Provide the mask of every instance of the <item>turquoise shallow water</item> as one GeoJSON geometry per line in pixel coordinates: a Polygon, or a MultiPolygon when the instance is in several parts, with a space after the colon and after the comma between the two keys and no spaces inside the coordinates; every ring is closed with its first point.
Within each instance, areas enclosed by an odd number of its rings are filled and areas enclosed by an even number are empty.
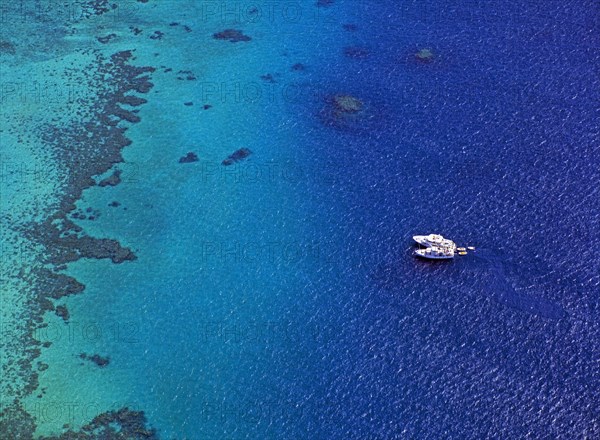
{"type": "Polygon", "coordinates": [[[328,89],[315,87],[323,73],[324,52],[313,50],[306,37],[330,51],[341,51],[346,32],[339,25],[316,18],[295,24],[276,19],[249,24],[243,28],[253,39],[249,45],[210,40],[210,35],[224,27],[220,20],[207,21],[193,8],[180,16],[161,17],[160,10],[148,15],[155,27],[167,32],[163,40],[137,47],[138,64],[164,66],[153,75],[154,88],[140,115],[143,121],[127,132],[134,144],[125,150],[121,185],[87,190],[77,207],[101,212],[97,220],[79,222],[91,236],[114,237],[134,250],[139,260],[118,266],[96,261],[73,263],[67,272],[87,286],[85,294],[66,301],[75,335],[64,339],[60,318],[53,319],[45,337],[58,332],[54,345],[41,356],[51,366],[41,378],[41,387],[48,387],[47,399],[30,399],[33,410],[42,415],[37,432],[50,435],[62,426],[62,418],[44,408],[75,402],[74,426],[84,423],[94,409],[113,409],[128,405],[143,410],[164,438],[278,437],[301,436],[317,418],[313,411],[319,397],[296,392],[316,387],[314,381],[326,367],[319,358],[319,340],[325,337],[318,307],[328,303],[327,292],[342,285],[339,267],[333,266],[333,239],[323,232],[341,214],[328,194],[329,169],[321,169],[319,163],[325,142],[317,115],[328,89]],[[225,169],[219,162],[241,146],[254,151],[248,162],[225,169]],[[80,352],[110,356],[110,366],[97,372],[78,358],[80,352]],[[177,160],[191,150],[200,156],[199,163],[181,164],[177,160]],[[176,80],[179,71],[192,71],[197,80],[176,80]],[[179,28],[185,24],[194,29],[194,39],[179,28]],[[306,69],[294,72],[292,65],[302,62],[306,69]],[[108,207],[111,201],[120,201],[121,207],[108,207]],[[275,82],[260,78],[271,73],[275,82]],[[322,180],[310,181],[319,172],[322,180]],[[299,118],[300,111],[313,116],[299,118]],[[177,20],[181,26],[167,26],[177,20]]]}
{"type": "MultiPolygon", "coordinates": [[[[75,220],[90,236],[114,238],[134,251],[138,259],[115,265],[106,260],[79,260],[65,270],[86,286],[84,293],[60,300],[71,313],[68,324],[50,312],[34,335],[53,344],[40,350],[39,388],[21,402],[37,423],[36,437],[77,429],[102,412],[127,406],[143,412],[162,438],[523,438],[592,438],[599,432],[597,407],[598,265],[579,251],[597,240],[598,77],[590,74],[598,65],[593,7],[549,2],[547,7],[488,4],[338,1],[293,3],[225,4],[227,11],[215,10],[216,2],[129,2],[125,7],[65,27],[77,32],[56,33],[58,56],[35,49],[29,59],[17,50],[15,66],[37,72],[44,64],[58,76],[89,47],[107,54],[135,48],[135,64],[155,66],[148,102],[139,108],[140,121],[126,132],[133,143],[124,150],[120,185],[86,189],[77,207],[95,220],[75,220]],[[426,265],[412,259],[411,234],[435,230],[479,249],[476,253],[446,265],[426,265]],[[341,115],[332,97],[351,94],[362,102],[359,111],[341,115]],[[253,40],[234,43],[215,40],[212,33],[236,27],[253,40]],[[220,162],[241,147],[253,151],[247,159],[227,168],[220,162]],[[109,364],[101,368],[79,357],[83,353],[109,357],[109,364]],[[425,64],[413,56],[419,48],[430,47],[435,59],[425,64]],[[189,151],[198,154],[199,162],[178,163],[189,151]]],[[[33,141],[27,145],[39,163],[55,165],[33,141]]],[[[15,139],[3,136],[2,155],[19,145],[15,139]]],[[[47,184],[23,195],[52,193],[50,171],[47,184]]],[[[20,206],[30,204],[25,200],[3,210],[3,223],[20,206]]],[[[21,30],[24,34],[45,25],[31,20],[21,30]]],[[[71,108],[53,110],[66,118],[73,116],[71,108]]],[[[17,321],[16,314],[3,313],[3,319],[17,321]]],[[[42,256],[27,254],[32,264],[42,256]]],[[[27,306],[14,301],[17,312],[27,306]]]]}

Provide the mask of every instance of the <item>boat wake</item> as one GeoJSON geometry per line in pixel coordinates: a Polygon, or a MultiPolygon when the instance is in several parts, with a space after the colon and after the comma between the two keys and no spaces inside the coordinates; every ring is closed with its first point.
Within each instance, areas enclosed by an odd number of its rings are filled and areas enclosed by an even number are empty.
{"type": "Polygon", "coordinates": [[[544,293],[540,291],[544,283],[536,283],[531,281],[531,277],[538,278],[537,274],[526,273],[522,270],[518,270],[515,265],[489,249],[480,249],[474,255],[475,261],[482,266],[480,284],[488,289],[497,302],[511,308],[534,315],[550,319],[560,319],[566,316],[565,310],[558,304],[542,297],[544,293]]]}
{"type": "Polygon", "coordinates": [[[477,295],[486,295],[501,305],[531,315],[549,319],[560,319],[565,317],[567,313],[562,306],[547,298],[550,293],[550,287],[544,292],[545,286],[550,286],[551,273],[541,262],[532,260],[528,265],[518,264],[499,251],[479,248],[458,264],[450,265],[415,266],[409,259],[401,259],[383,262],[375,267],[370,277],[384,291],[420,291],[439,284],[439,289],[445,286],[466,287],[477,295]]]}

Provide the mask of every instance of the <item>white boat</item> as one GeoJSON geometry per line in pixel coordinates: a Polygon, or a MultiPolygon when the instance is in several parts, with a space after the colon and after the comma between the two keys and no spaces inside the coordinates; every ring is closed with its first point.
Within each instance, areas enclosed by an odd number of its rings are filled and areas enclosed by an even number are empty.
{"type": "Polygon", "coordinates": [[[423,249],[419,249],[415,251],[415,255],[423,258],[430,259],[435,259],[439,260],[444,259],[450,259],[454,258],[454,251],[449,248],[442,248],[433,246],[423,249]]]}
{"type": "Polygon", "coordinates": [[[430,247],[434,247],[449,248],[453,250],[456,248],[456,244],[451,240],[445,239],[442,235],[434,234],[428,235],[416,235],[412,238],[419,244],[423,246],[430,247]]]}

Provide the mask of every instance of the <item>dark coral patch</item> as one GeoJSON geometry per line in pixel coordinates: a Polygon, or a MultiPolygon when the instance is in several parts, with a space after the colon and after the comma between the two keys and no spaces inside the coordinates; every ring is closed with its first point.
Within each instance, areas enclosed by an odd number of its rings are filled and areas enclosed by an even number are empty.
{"type": "Polygon", "coordinates": [[[188,163],[197,162],[199,159],[196,153],[192,152],[188,152],[187,154],[179,159],[179,163],[188,163]]]}
{"type": "Polygon", "coordinates": [[[229,41],[233,43],[242,42],[246,42],[251,41],[251,37],[244,35],[242,31],[234,29],[226,29],[226,30],[213,34],[213,38],[219,40],[224,40],[229,41]]]}
{"type": "Polygon", "coordinates": [[[245,159],[251,155],[252,151],[247,148],[243,148],[236,150],[234,153],[229,156],[224,160],[223,159],[222,165],[227,166],[232,165],[240,161],[245,159]]]}
{"type": "Polygon", "coordinates": [[[34,419],[21,405],[18,401],[16,403],[8,404],[3,404],[2,408],[0,408],[0,438],[5,439],[31,439],[36,429],[36,424],[34,419]]]}
{"type": "Polygon", "coordinates": [[[178,71],[178,75],[177,79],[180,80],[184,80],[193,81],[197,80],[197,78],[194,73],[190,70],[182,70],[178,71]]]}
{"type": "MultiPolygon", "coordinates": [[[[158,440],[159,437],[155,429],[147,427],[147,419],[142,411],[134,411],[126,407],[116,411],[112,411],[101,414],[95,417],[90,423],[85,425],[77,432],[69,430],[56,437],[40,437],[39,440],[85,440],[98,439],[131,440],[158,440]]],[[[17,437],[20,438],[30,438],[28,437],[17,437]]]]}
{"type": "Polygon", "coordinates": [[[135,96],[136,95],[124,95],[120,100],[120,102],[131,106],[139,106],[143,104],[147,103],[147,100],[143,98],[135,96]]]}
{"type": "Polygon", "coordinates": [[[90,361],[97,365],[98,367],[102,368],[107,366],[110,362],[110,358],[108,357],[103,357],[97,354],[90,356],[85,353],[81,353],[79,356],[81,359],[90,361]]]}
{"type": "Polygon", "coordinates": [[[97,39],[100,43],[105,44],[109,42],[113,39],[117,37],[117,35],[113,33],[112,33],[102,37],[98,37],[97,39]]]}
{"type": "Polygon", "coordinates": [[[151,34],[149,38],[153,40],[161,40],[165,34],[162,32],[157,30],[152,35],[151,34]]]}
{"type": "Polygon", "coordinates": [[[71,213],[71,218],[82,220],[94,220],[102,215],[101,214],[98,210],[95,210],[91,208],[87,208],[85,212],[78,210],[71,213]]]}
{"type": "Polygon", "coordinates": [[[263,81],[271,83],[275,83],[276,82],[274,76],[271,74],[264,74],[266,75],[261,75],[261,77],[260,77],[263,81]]]}
{"type": "Polygon", "coordinates": [[[112,114],[120,120],[124,120],[133,123],[137,123],[141,121],[141,118],[137,115],[135,111],[128,111],[117,105],[112,107],[112,114]]]}
{"type": "Polygon", "coordinates": [[[122,171],[117,169],[108,177],[100,181],[98,184],[101,187],[111,186],[115,186],[121,183],[121,175],[122,171]]]}
{"type": "Polygon", "coordinates": [[[70,316],[69,312],[66,306],[62,305],[58,305],[60,306],[56,306],[55,312],[57,316],[61,317],[66,323],[69,320],[70,316]]]}

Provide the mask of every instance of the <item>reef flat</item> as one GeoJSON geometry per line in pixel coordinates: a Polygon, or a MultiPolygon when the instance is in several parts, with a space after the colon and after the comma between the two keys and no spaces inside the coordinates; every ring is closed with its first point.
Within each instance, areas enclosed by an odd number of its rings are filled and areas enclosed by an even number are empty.
{"type": "MultiPolygon", "coordinates": [[[[128,125],[141,121],[137,108],[147,101],[138,95],[147,94],[153,86],[149,76],[155,68],[134,66],[134,52],[123,50],[108,54],[86,44],[65,44],[66,36],[76,24],[111,11],[111,7],[106,0],[83,2],[76,18],[57,15],[28,3],[19,11],[3,11],[9,15],[14,13],[13,32],[26,35],[33,42],[26,46],[2,38],[3,76],[10,85],[3,84],[3,104],[1,131],[2,187],[0,192],[2,228],[2,326],[1,357],[2,379],[0,417],[0,438],[34,439],[36,428],[35,415],[29,413],[22,402],[39,389],[38,375],[49,367],[38,359],[42,350],[53,343],[44,339],[44,314],[54,312],[68,323],[69,311],[65,305],[58,303],[62,298],[83,292],[86,286],[63,272],[67,264],[83,258],[108,259],[117,264],[137,259],[134,252],[113,239],[92,237],[68,218],[85,189],[98,184],[97,178],[123,160],[121,150],[132,143],[125,135],[128,125]],[[42,41],[34,32],[45,25],[57,29],[47,41],[42,41]]],[[[77,434],[71,430],[57,438],[98,438],[108,435],[112,438],[154,438],[154,431],[141,429],[147,424],[142,412],[125,408],[97,416],[77,434]]],[[[98,365],[108,363],[104,358],[89,356],[98,365]]],[[[109,184],[119,184],[118,174],[109,184]]]]}

